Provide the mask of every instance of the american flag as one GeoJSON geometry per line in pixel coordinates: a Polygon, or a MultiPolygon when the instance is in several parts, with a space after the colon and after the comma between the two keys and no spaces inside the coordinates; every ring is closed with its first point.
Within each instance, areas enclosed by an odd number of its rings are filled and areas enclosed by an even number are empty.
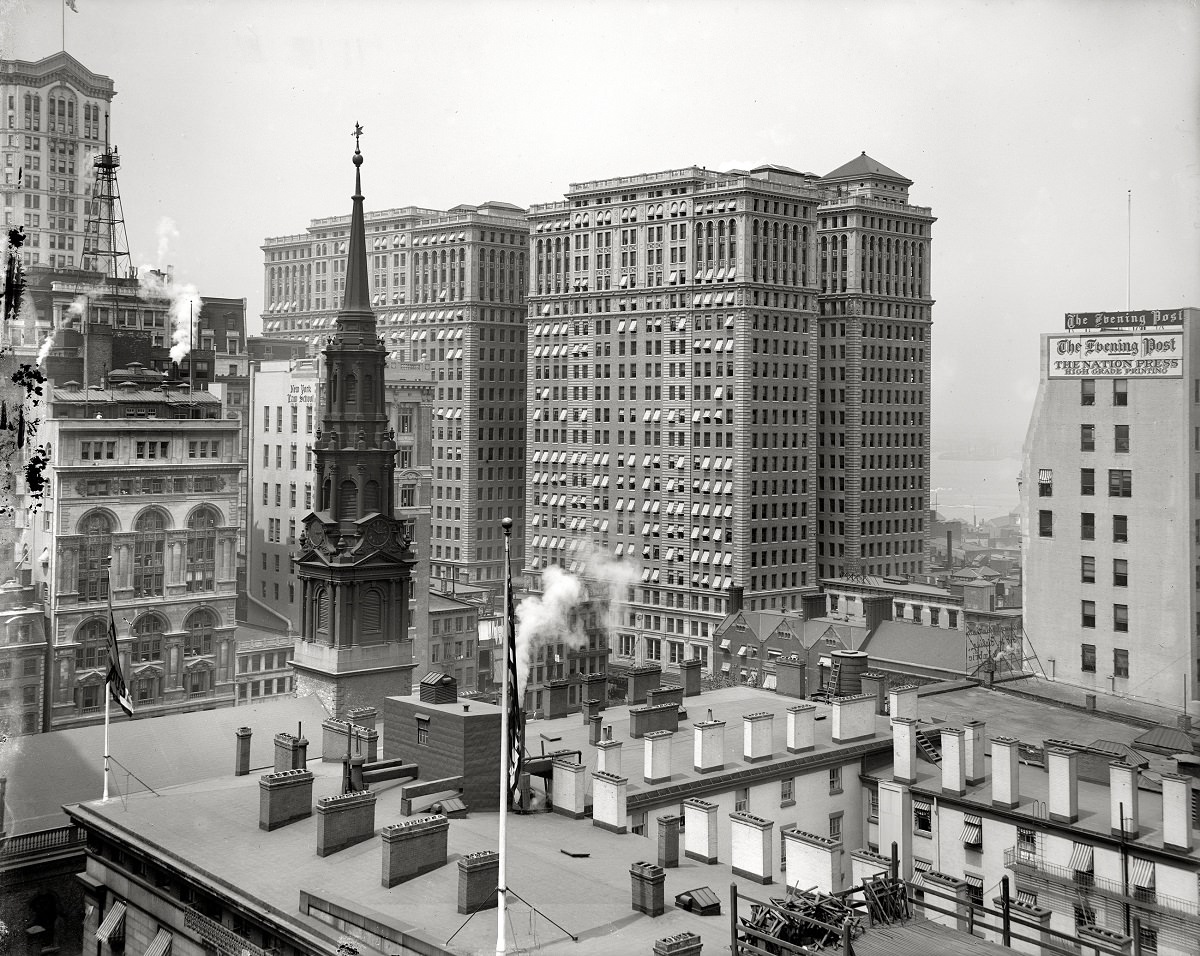
{"type": "Polygon", "coordinates": [[[109,668],[107,676],[107,683],[109,691],[114,701],[118,703],[127,716],[133,717],[133,706],[121,668],[115,623],[112,613],[110,611],[110,622],[107,641],[109,660],[109,668]]]}
{"type": "Polygon", "coordinates": [[[509,694],[505,705],[508,710],[508,795],[510,804],[518,803],[517,794],[524,761],[524,732],[518,688],[518,679],[516,657],[516,633],[515,604],[511,576],[511,567],[506,569],[506,646],[509,694]]]}

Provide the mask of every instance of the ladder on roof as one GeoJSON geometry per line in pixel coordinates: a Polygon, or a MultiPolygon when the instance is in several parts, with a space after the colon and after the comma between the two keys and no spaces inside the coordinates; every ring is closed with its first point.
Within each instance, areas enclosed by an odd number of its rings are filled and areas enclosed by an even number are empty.
{"type": "Polygon", "coordinates": [[[833,661],[826,686],[829,697],[835,697],[839,696],[839,683],[841,663],[840,658],[833,661]]]}
{"type": "Polygon", "coordinates": [[[940,764],[942,757],[940,750],[932,744],[926,736],[922,733],[917,733],[916,740],[918,749],[932,764],[940,764]]]}

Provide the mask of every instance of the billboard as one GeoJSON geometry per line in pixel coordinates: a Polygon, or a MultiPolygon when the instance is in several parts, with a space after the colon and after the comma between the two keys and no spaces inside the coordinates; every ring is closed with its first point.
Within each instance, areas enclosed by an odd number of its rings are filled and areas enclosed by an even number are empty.
{"type": "Polygon", "coordinates": [[[1175,309],[1173,310],[1150,310],[1115,312],[1094,312],[1066,313],[1065,318],[1065,329],[1098,329],[1122,327],[1148,327],[1182,325],[1185,321],[1186,309],[1175,309]]]}
{"type": "Polygon", "coordinates": [[[1127,334],[1079,335],[1048,335],[1048,377],[1052,379],[1069,378],[1180,378],[1183,374],[1183,336],[1181,332],[1155,333],[1144,332],[1127,334]]]}

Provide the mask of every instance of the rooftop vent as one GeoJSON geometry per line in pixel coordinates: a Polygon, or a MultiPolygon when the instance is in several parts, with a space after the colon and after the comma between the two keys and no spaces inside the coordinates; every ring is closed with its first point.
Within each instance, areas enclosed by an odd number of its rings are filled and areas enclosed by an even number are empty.
{"type": "Polygon", "coordinates": [[[420,683],[420,699],[422,703],[437,704],[448,704],[457,702],[457,682],[453,676],[438,672],[432,672],[423,677],[420,683]]]}

